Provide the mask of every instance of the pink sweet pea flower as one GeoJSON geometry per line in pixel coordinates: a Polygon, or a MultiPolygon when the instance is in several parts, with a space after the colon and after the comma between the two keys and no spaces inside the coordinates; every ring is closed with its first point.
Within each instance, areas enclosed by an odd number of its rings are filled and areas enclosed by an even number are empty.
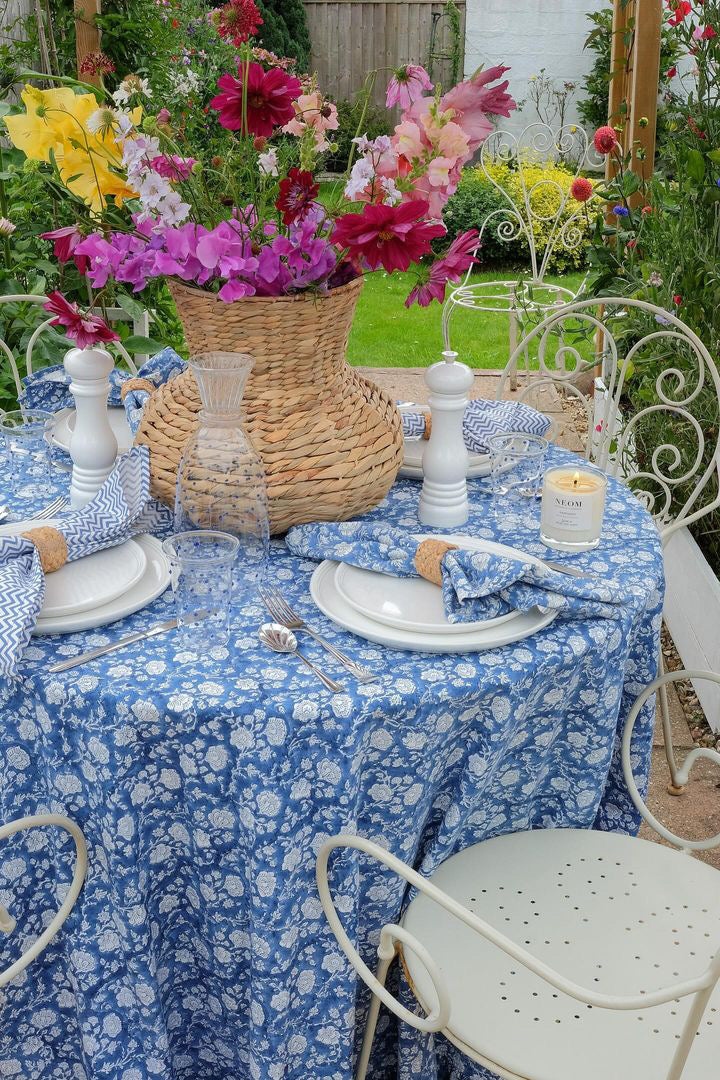
{"type": "Polygon", "coordinates": [[[412,103],[422,96],[424,90],[430,91],[434,87],[427,72],[421,65],[413,64],[408,64],[396,69],[387,87],[386,102],[386,107],[391,108],[397,104],[403,109],[410,107],[412,103]]]}
{"type": "Polygon", "coordinates": [[[76,305],[70,303],[59,291],[53,291],[48,294],[48,302],[42,306],[45,310],[57,316],[52,322],[52,326],[62,326],[65,330],[66,336],[75,341],[78,348],[83,349],[96,344],[120,339],[100,317],[87,313],[80,312],[76,305]]]}

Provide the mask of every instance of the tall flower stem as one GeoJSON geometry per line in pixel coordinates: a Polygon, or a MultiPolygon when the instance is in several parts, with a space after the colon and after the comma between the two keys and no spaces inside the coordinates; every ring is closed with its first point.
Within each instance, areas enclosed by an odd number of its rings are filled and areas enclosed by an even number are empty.
{"type": "MultiPolygon", "coordinates": [[[[4,179],[0,176],[0,216],[7,217],[8,210],[5,183],[4,179]]],[[[9,272],[11,269],[11,253],[9,240],[9,236],[4,236],[4,243],[3,243],[5,267],[9,272]]],[[[0,174],[4,171],[4,166],[2,144],[0,141],[0,174]]]]}

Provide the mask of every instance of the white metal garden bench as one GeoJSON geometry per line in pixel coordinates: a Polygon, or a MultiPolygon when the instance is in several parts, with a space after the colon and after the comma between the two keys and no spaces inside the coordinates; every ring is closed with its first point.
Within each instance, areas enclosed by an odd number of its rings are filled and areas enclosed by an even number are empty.
{"type": "MultiPolygon", "coordinates": [[[[57,934],[73,908],[83,886],[87,870],[87,848],[84,836],[78,825],[65,816],[54,814],[46,814],[22,818],[0,826],[0,840],[6,839],[20,831],[41,827],[56,826],[63,829],[70,834],[75,844],[75,862],[72,880],[62,903],[55,915],[45,929],[31,945],[26,948],[18,959],[0,973],[0,987],[5,985],[27,968],[29,964],[43,952],[57,934]]],[[[16,927],[16,919],[0,904],[0,931],[10,935],[16,927]]]]}
{"type": "MultiPolygon", "coordinates": [[[[720,873],[687,853],[720,845],[720,834],[702,842],[682,839],[665,828],[649,811],[634,780],[630,745],[637,715],[656,690],[677,679],[720,681],[714,672],[680,671],[661,676],[638,697],[628,717],[622,745],[623,769],[632,800],[645,821],[679,851],[619,833],[590,830],[548,829],[504,835],[476,844],[449,858],[427,879],[372,841],[353,835],[335,835],[320,847],[316,873],[321,902],[332,931],[347,959],[373,993],[355,1080],[365,1080],[381,1002],[401,1020],[424,1033],[440,1032],[469,1058],[507,1080],[601,1080],[617,1077],[643,1080],[710,1080],[718,1075],[720,1053],[720,873]],[[376,975],[367,967],[341,924],[328,885],[328,861],[335,848],[351,848],[375,858],[416,889],[400,923],[389,923],[381,928],[376,975]],[[402,1006],[385,987],[389,966],[399,954],[411,990],[425,1013],[423,1017],[402,1006]]],[[[708,749],[694,749],[685,763],[683,781],[699,757],[720,764],[720,754],[708,749]]]]}
{"type": "MultiPolygon", "coordinates": [[[[720,425],[716,424],[713,434],[707,433],[691,409],[703,389],[711,391],[720,416],[720,376],[715,362],[698,336],[676,315],[646,301],[616,297],[574,300],[541,319],[519,344],[502,373],[496,397],[502,399],[517,373],[519,360],[537,352],[537,370],[526,369],[521,373],[517,398],[543,408],[538,395],[549,387],[581,403],[588,426],[584,457],[611,476],[627,480],[655,518],[664,546],[676,531],[697,521],[720,506],[720,425]],[[692,460],[683,464],[676,444],[663,438],[643,469],[638,465],[638,445],[643,422],[652,416],[664,416],[670,430],[682,424],[693,448],[692,460]],[[660,348],[669,351],[669,363],[645,390],[652,395],[646,406],[631,416],[623,417],[622,399],[630,379],[642,377],[643,366],[660,348]],[[627,326],[627,312],[632,309],[646,313],[654,328],[624,349],[621,337],[627,326]],[[687,495],[680,501],[673,497],[680,485],[688,485],[687,495]],[[583,383],[589,381],[594,393],[585,393],[583,383]],[[586,346],[583,352],[579,344],[584,333],[586,346]],[[685,370],[676,366],[684,359],[685,370]]],[[[666,750],[672,778],[671,792],[678,795],[683,787],[674,753],[669,705],[662,686],[659,695],[666,750]]],[[[664,670],[661,650],[658,670],[664,670]]]]}

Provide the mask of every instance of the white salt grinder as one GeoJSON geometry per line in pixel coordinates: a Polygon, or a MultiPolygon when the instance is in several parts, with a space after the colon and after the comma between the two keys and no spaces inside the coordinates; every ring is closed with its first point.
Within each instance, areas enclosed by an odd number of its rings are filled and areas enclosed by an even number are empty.
{"type": "Polygon", "coordinates": [[[76,410],[75,422],[70,441],[70,455],[73,462],[70,496],[71,507],[77,508],[89,502],[101,487],[113,468],[118,452],[117,441],[109,422],[107,403],[110,388],[109,375],[114,366],[113,358],[105,349],[70,349],[64,357],[64,367],[71,380],[69,388],[74,398],[76,410]]]}
{"type": "Polygon", "coordinates": [[[463,436],[463,420],[467,402],[467,392],[473,384],[473,372],[468,366],[457,361],[457,352],[444,351],[443,360],[432,365],[425,374],[425,381],[431,392],[429,399],[432,421],[430,438],[423,454],[422,463],[424,477],[418,510],[419,521],[423,524],[441,527],[461,526],[468,520],[469,510],[466,481],[469,459],[463,436]]]}

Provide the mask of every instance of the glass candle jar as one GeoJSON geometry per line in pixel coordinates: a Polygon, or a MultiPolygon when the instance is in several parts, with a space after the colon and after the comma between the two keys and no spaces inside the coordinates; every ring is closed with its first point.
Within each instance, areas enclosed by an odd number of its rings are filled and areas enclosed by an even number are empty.
{"type": "Polygon", "coordinates": [[[576,465],[565,465],[552,468],[545,473],[543,484],[541,522],[541,539],[547,546],[560,550],[578,552],[593,549],[599,544],[603,521],[607,486],[607,478],[604,473],[584,463],[576,465]]]}

